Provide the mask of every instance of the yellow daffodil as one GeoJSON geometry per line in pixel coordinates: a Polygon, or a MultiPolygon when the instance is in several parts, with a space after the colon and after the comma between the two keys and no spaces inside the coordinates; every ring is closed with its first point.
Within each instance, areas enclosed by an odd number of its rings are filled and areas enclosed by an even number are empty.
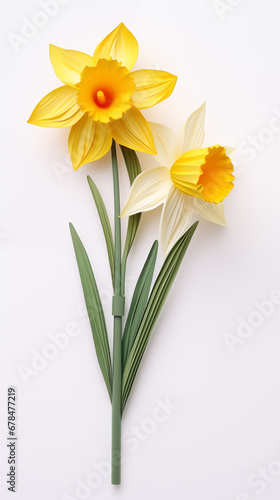
{"type": "Polygon", "coordinates": [[[174,75],[160,70],[142,70],[130,71],[136,62],[138,54],[138,45],[137,41],[130,31],[121,22],[96,48],[93,57],[82,52],[71,50],[65,50],[50,44],[50,59],[56,73],[64,85],[51,92],[42,99],[35,108],[28,122],[37,125],[45,127],[71,127],[69,138],[69,151],[75,170],[86,163],[99,159],[107,153],[111,146],[113,139],[120,144],[141,152],[156,154],[152,133],[147,122],[139,110],[150,107],[169,97],[173,90],[177,79],[174,75]]]}
{"type": "Polygon", "coordinates": [[[149,211],[164,203],[161,219],[161,241],[163,252],[166,256],[177,241],[188,229],[193,212],[195,211],[209,221],[222,225],[226,225],[222,202],[232,189],[234,177],[232,173],[234,169],[229,156],[234,148],[225,148],[219,145],[206,148],[202,148],[204,136],[205,103],[187,119],[183,135],[176,142],[174,135],[168,128],[161,125],[150,123],[158,153],[157,158],[160,166],[141,173],[135,180],[132,186],[130,195],[120,216],[128,216],[140,212],[149,211]]]}

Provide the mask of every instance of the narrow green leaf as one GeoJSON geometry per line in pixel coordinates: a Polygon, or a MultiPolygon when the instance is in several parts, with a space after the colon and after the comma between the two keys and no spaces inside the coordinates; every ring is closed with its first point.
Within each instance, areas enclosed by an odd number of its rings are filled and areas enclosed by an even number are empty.
{"type": "MultiPolygon", "coordinates": [[[[127,258],[130,251],[136,235],[139,225],[141,217],[141,213],[139,213],[129,217],[126,237],[123,254],[122,263],[122,292],[124,295],[125,279],[125,274],[127,258]]],[[[127,170],[130,182],[131,185],[135,179],[141,172],[141,168],[136,152],[122,145],[121,148],[127,170]]]]}
{"type": "Polygon", "coordinates": [[[173,247],[167,256],[163,264],[152,290],[143,316],[133,345],[126,363],[123,375],[123,390],[122,388],[123,410],[125,406],[129,395],[138,369],[153,328],[170,290],[178,271],[189,244],[199,222],[195,222],[189,229],[178,241],[173,247]]]}
{"type": "Polygon", "coordinates": [[[158,251],[158,241],[155,241],[153,244],[139,277],[135,288],[123,333],[122,346],[122,351],[123,367],[125,366],[127,359],[132,347],[148,300],[154,270],[158,251]]]}
{"type": "Polygon", "coordinates": [[[138,213],[133,215],[129,216],[127,231],[123,255],[123,259],[127,260],[127,258],[132,246],[137,233],[141,217],[141,213],[138,213]]]}
{"type": "Polygon", "coordinates": [[[103,200],[99,191],[93,180],[92,180],[90,176],[86,176],[94,199],[99,216],[103,230],[106,243],[108,256],[110,267],[112,279],[112,283],[114,283],[114,247],[113,240],[112,231],[107,212],[103,200]]]}
{"type": "Polygon", "coordinates": [[[130,183],[131,185],[135,179],[141,172],[141,168],[137,155],[135,151],[124,146],[120,146],[122,151],[129,177],[130,183]]]}
{"type": "Polygon", "coordinates": [[[111,399],[112,395],[112,372],[111,359],[108,340],[107,330],[102,306],[98,290],[95,279],[89,259],[85,249],[73,225],[70,222],[70,230],[73,243],[81,280],[83,290],[87,309],[97,356],[100,367],[111,399]]]}

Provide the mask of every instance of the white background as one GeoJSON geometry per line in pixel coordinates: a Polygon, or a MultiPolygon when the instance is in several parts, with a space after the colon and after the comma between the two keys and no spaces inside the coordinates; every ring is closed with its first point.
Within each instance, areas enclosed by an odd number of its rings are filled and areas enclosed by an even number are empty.
{"type": "MultiPolygon", "coordinates": [[[[278,0],[226,0],[220,3],[210,0],[168,1],[164,0],[118,1],[69,0],[58,6],[55,16],[42,19],[40,1],[1,0],[1,77],[2,81],[1,138],[1,379],[0,407],[1,411],[1,500],[13,497],[7,492],[6,405],[7,386],[16,385],[18,393],[18,500],[78,500],[82,499],[165,500],[278,500],[280,495],[279,396],[279,328],[280,304],[275,305],[270,317],[251,315],[258,310],[254,301],[269,300],[274,289],[280,290],[279,255],[280,110],[279,79],[280,8],[278,0]],[[98,42],[122,21],[133,32],[139,42],[140,52],[136,68],[154,68],[169,71],[179,76],[175,91],[169,99],[144,113],[148,119],[169,125],[177,132],[188,116],[207,99],[206,146],[218,143],[238,147],[235,188],[224,203],[228,228],[201,221],[147,350],[124,417],[123,480],[121,487],[111,487],[108,477],[100,479],[94,465],[108,460],[110,449],[110,404],[96,359],[89,324],[82,312],[83,298],[68,226],[73,221],[89,253],[102,295],[110,337],[111,333],[110,279],[102,234],[86,179],[89,173],[98,185],[111,212],[112,198],[110,156],[73,172],[69,162],[67,147],[68,130],[40,128],[25,124],[32,109],[46,93],[61,85],[52,69],[48,55],[48,43],[92,53],[98,42]],[[49,335],[65,331],[74,321],[77,334],[64,349],[59,349],[40,372],[33,372],[24,383],[19,366],[31,369],[34,352],[42,354],[51,341],[49,335]],[[175,407],[161,424],[152,419],[159,402],[169,398],[175,407]],[[14,35],[21,36],[27,22],[46,22],[15,48],[14,35]],[[246,339],[237,336],[240,320],[263,323],[250,329],[246,339]],[[228,332],[240,342],[230,350],[225,338],[228,332]],[[130,439],[138,425],[141,429],[141,439],[130,439]],[[248,141],[258,141],[248,152],[248,141]]],[[[144,215],[128,268],[128,299],[151,243],[158,233],[160,209],[144,215]]],[[[121,161],[122,203],[129,193],[124,167],[121,161]]],[[[140,154],[144,169],[153,166],[152,159],[140,154]]]]}

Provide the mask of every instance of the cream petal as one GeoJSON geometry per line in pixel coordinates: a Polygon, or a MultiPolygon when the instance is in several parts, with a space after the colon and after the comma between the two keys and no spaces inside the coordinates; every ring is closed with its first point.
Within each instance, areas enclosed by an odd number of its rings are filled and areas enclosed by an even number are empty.
{"type": "Polygon", "coordinates": [[[83,165],[96,160],[104,156],[110,149],[112,142],[112,136],[109,127],[102,123],[93,122],[93,119],[85,114],[78,123],[75,124],[71,129],[68,142],[69,153],[72,161],[74,170],[76,170],[83,165]]]}
{"type": "Polygon", "coordinates": [[[191,198],[181,192],[173,186],[170,190],[167,199],[166,199],[162,213],[160,226],[161,240],[161,245],[164,256],[168,254],[174,245],[182,235],[186,232],[189,227],[193,213],[192,202],[191,198]]]}
{"type": "Polygon", "coordinates": [[[227,156],[232,160],[234,158],[236,150],[237,149],[232,147],[226,146],[224,146],[225,151],[227,156]]]}
{"type": "Polygon", "coordinates": [[[116,60],[120,62],[130,70],[134,65],[137,59],[139,50],[137,41],[133,35],[126,27],[123,23],[120,23],[110,34],[105,37],[103,41],[99,43],[94,53],[93,59],[95,64],[97,63],[98,59],[104,58],[107,59],[111,58],[116,60]]]}
{"type": "Polygon", "coordinates": [[[170,176],[169,169],[165,167],[157,167],[141,173],[133,182],[129,196],[120,217],[132,215],[136,213],[148,211],[153,209],[164,203],[169,191],[172,186],[172,182],[170,176]]]}
{"type": "Polygon", "coordinates": [[[50,59],[53,66],[55,72],[59,79],[64,83],[68,85],[73,86],[80,81],[81,77],[81,73],[86,66],[93,66],[93,57],[79,51],[63,49],[54,45],[50,44],[49,51],[50,59]]]}
{"type": "Polygon", "coordinates": [[[154,157],[157,162],[160,166],[165,166],[171,169],[174,159],[174,151],[176,139],[175,135],[172,130],[167,127],[163,125],[151,122],[148,122],[153,135],[154,143],[158,154],[154,157]]]}
{"type": "Polygon", "coordinates": [[[176,146],[176,158],[180,157],[184,153],[190,150],[194,149],[198,149],[202,147],[204,140],[205,130],[204,126],[205,116],[206,104],[204,101],[203,105],[191,114],[187,121],[183,131],[179,134],[176,146]]]}
{"type": "Polygon", "coordinates": [[[194,210],[200,215],[204,218],[209,221],[223,226],[227,225],[225,220],[223,202],[217,203],[210,203],[200,199],[194,197],[192,201],[194,210]]]}

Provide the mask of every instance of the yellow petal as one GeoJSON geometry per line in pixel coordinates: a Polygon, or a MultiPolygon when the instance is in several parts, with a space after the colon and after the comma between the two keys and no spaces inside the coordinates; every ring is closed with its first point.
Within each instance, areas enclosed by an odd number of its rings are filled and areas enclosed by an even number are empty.
{"type": "Polygon", "coordinates": [[[177,77],[165,71],[153,70],[138,70],[129,74],[134,78],[136,89],[133,95],[132,100],[135,106],[140,109],[148,108],[156,104],[169,97],[173,90],[177,80],[177,77]]]}
{"type": "Polygon", "coordinates": [[[232,174],[234,168],[230,159],[225,153],[225,149],[219,145],[211,147],[193,150],[184,153],[173,165],[170,170],[171,178],[175,186],[185,194],[195,196],[208,202],[220,203],[227,196],[233,187],[234,176],[232,174]]]}
{"type": "Polygon", "coordinates": [[[223,202],[217,203],[210,203],[195,197],[193,197],[192,200],[193,207],[196,212],[204,218],[209,221],[223,226],[227,225],[225,220],[223,202]]]}
{"type": "Polygon", "coordinates": [[[83,115],[83,113],[77,103],[77,89],[67,86],[63,86],[54,90],[45,96],[37,105],[34,109],[28,121],[28,123],[44,127],[69,127],[75,124],[83,115]]]}
{"type": "Polygon", "coordinates": [[[110,148],[112,143],[112,136],[109,127],[102,123],[94,122],[92,118],[85,114],[71,129],[68,142],[69,153],[73,164],[74,170],[76,170],[84,164],[97,160],[106,154],[110,148]]]}
{"type": "Polygon", "coordinates": [[[55,72],[59,79],[64,83],[68,85],[73,86],[80,81],[81,77],[81,73],[85,66],[93,66],[93,57],[81,52],[73,50],[66,50],[51,44],[50,43],[49,51],[50,59],[53,66],[55,72]]]}
{"type": "Polygon", "coordinates": [[[193,150],[189,151],[180,156],[172,166],[170,171],[172,180],[175,186],[186,194],[192,194],[192,190],[196,189],[200,176],[202,173],[202,166],[205,162],[205,159],[209,151],[208,148],[193,150]]]}
{"type": "Polygon", "coordinates": [[[202,106],[192,113],[188,119],[183,130],[179,135],[176,146],[176,154],[175,152],[177,158],[188,151],[198,149],[202,147],[204,139],[205,133],[205,129],[204,125],[205,119],[206,103],[204,102],[202,106]]]}
{"type": "Polygon", "coordinates": [[[125,216],[129,216],[136,213],[148,211],[153,209],[164,203],[169,191],[172,187],[172,183],[170,177],[169,169],[164,167],[158,167],[146,171],[137,176],[131,188],[130,194],[121,214],[121,217],[125,216]]]}
{"type": "Polygon", "coordinates": [[[192,202],[192,198],[184,194],[174,187],[172,187],[164,204],[161,219],[161,245],[164,256],[166,256],[182,235],[186,232],[189,227],[193,213],[192,202]]]}
{"type": "Polygon", "coordinates": [[[149,125],[141,113],[137,108],[133,107],[125,113],[121,119],[110,122],[110,126],[113,138],[120,144],[137,151],[153,154],[156,154],[156,150],[154,145],[153,138],[149,125]]]}
{"type": "Polygon", "coordinates": [[[96,64],[99,59],[103,58],[107,59],[111,58],[116,60],[120,62],[130,70],[134,65],[137,59],[138,55],[138,45],[137,41],[133,35],[126,27],[122,22],[108,35],[107,35],[103,41],[99,43],[94,53],[94,64],[96,64]]]}
{"type": "Polygon", "coordinates": [[[199,185],[203,186],[202,196],[198,196],[208,202],[218,203],[224,200],[224,199],[234,187],[233,182],[235,178],[232,174],[234,170],[233,164],[228,156],[227,156],[223,147],[218,145],[208,148],[209,152],[205,159],[205,163],[202,166],[202,174],[198,181],[199,185]]]}
{"type": "Polygon", "coordinates": [[[126,111],[130,109],[132,105],[131,97],[135,89],[135,85],[132,78],[129,73],[128,69],[115,60],[100,59],[95,67],[86,67],[83,71],[81,81],[75,86],[78,90],[78,103],[84,111],[89,113],[95,121],[100,121],[104,123],[109,123],[110,121],[120,119],[126,111]]]}

